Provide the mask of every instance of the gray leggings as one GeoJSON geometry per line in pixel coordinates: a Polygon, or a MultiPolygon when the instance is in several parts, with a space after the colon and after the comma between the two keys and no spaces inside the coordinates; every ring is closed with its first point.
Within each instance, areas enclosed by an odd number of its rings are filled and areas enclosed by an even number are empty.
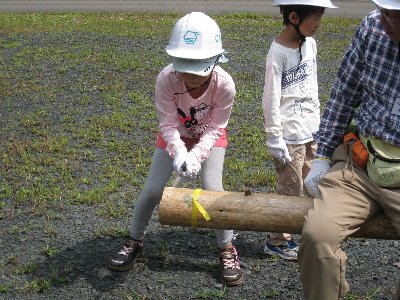
{"type": "MultiPolygon", "coordinates": [[[[172,159],[164,149],[156,148],[152,160],[147,180],[138,198],[135,203],[130,230],[130,236],[135,239],[142,239],[145,234],[145,230],[149,223],[155,209],[161,200],[163,191],[169,180],[173,171],[172,159]]],[[[219,191],[223,191],[222,180],[222,175],[225,151],[225,148],[219,147],[213,147],[210,154],[202,164],[201,173],[201,188],[206,190],[219,191]]],[[[216,229],[215,231],[219,247],[224,247],[230,244],[233,236],[233,230],[228,230],[216,229]]]]}

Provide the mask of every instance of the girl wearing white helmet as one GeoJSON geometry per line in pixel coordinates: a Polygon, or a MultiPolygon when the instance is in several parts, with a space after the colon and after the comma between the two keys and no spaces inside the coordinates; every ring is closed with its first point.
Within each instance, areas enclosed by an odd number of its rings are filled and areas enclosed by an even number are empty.
{"type": "MultiPolygon", "coordinates": [[[[142,254],[145,230],[157,205],[161,200],[163,191],[174,171],[181,177],[193,179],[200,175],[202,189],[218,191],[223,191],[222,175],[225,151],[228,143],[226,130],[236,92],[232,77],[220,67],[216,63],[226,61],[222,45],[220,29],[215,21],[202,12],[193,12],[179,19],[173,28],[166,51],[172,59],[172,63],[165,67],[159,74],[156,81],[155,100],[159,121],[160,132],[157,137],[156,146],[147,180],[135,204],[129,238],[109,263],[110,269],[120,271],[130,270],[138,256],[142,254]]],[[[230,286],[235,286],[244,282],[236,250],[232,243],[233,231],[216,229],[216,235],[219,249],[221,283],[230,286]]]]}
{"type": "MultiPolygon", "coordinates": [[[[267,136],[267,148],[273,158],[277,175],[277,182],[276,193],[293,196],[303,196],[303,180],[309,169],[309,163],[313,157],[315,145],[313,136],[318,130],[320,113],[319,108],[316,55],[317,51],[316,43],[313,36],[320,26],[321,18],[326,8],[335,8],[329,0],[275,0],[273,4],[279,7],[283,17],[284,28],[271,44],[266,60],[265,84],[262,102],[267,136]]],[[[298,247],[290,234],[284,233],[270,233],[264,247],[264,252],[270,255],[277,255],[284,259],[291,260],[296,260],[298,247]]]]}

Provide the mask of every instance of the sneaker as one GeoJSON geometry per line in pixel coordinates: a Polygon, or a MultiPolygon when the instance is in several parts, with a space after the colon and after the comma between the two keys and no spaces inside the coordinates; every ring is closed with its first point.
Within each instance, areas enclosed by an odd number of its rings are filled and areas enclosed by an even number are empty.
{"type": "Polygon", "coordinates": [[[239,258],[236,250],[233,246],[231,247],[226,247],[221,249],[219,254],[220,266],[220,271],[221,283],[228,286],[235,286],[240,285],[243,281],[243,274],[240,268],[239,258]]]}
{"type": "Polygon", "coordinates": [[[287,244],[288,248],[293,250],[294,251],[298,252],[299,250],[299,245],[296,244],[293,238],[287,242],[287,244]]]}
{"type": "Polygon", "coordinates": [[[297,260],[297,254],[299,247],[292,239],[289,241],[285,243],[278,246],[275,246],[270,243],[270,238],[268,235],[267,241],[264,247],[264,252],[267,254],[272,255],[276,255],[284,259],[289,260],[297,260]]]}
{"type": "Polygon", "coordinates": [[[126,271],[130,269],[133,265],[137,258],[141,256],[143,252],[143,240],[135,240],[131,238],[126,241],[118,252],[115,258],[110,260],[108,266],[111,270],[122,271],[126,271]]]}

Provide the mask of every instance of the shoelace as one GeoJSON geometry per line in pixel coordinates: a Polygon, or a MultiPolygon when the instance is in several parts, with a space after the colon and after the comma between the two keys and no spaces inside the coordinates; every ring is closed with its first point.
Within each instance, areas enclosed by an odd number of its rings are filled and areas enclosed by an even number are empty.
{"type": "Polygon", "coordinates": [[[230,252],[225,252],[222,254],[224,267],[225,269],[229,268],[233,269],[236,268],[240,268],[240,265],[236,258],[236,255],[235,255],[230,252]],[[233,258],[226,258],[225,255],[233,256],[233,258]]]}
{"type": "Polygon", "coordinates": [[[118,252],[118,254],[126,256],[128,256],[129,252],[131,252],[133,249],[133,247],[128,247],[124,245],[122,250],[118,252]]]}

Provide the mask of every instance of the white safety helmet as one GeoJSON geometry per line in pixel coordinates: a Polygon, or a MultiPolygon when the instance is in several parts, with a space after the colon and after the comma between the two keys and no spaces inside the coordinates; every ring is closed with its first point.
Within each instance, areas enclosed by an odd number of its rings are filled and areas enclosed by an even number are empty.
{"type": "MultiPolygon", "coordinates": [[[[322,7],[329,8],[337,8],[337,6],[334,6],[331,2],[330,0],[274,0],[273,2],[273,6],[290,5],[306,5],[322,7]]],[[[396,0],[392,0],[393,3],[396,0]]]]}
{"type": "Polygon", "coordinates": [[[169,44],[166,47],[166,51],[170,56],[185,59],[205,59],[213,57],[223,53],[224,49],[222,48],[221,33],[218,25],[212,18],[201,12],[193,12],[186,15],[177,21],[173,29],[169,40],[169,44]]]}
{"type": "Polygon", "coordinates": [[[392,10],[400,10],[400,1],[398,0],[371,0],[377,5],[385,9],[392,10]]]}
{"type": "Polygon", "coordinates": [[[215,64],[219,62],[225,62],[228,60],[222,55],[225,51],[222,47],[221,35],[220,28],[214,20],[202,12],[192,12],[178,20],[173,28],[166,51],[172,58],[174,69],[178,72],[195,74],[202,76],[206,76],[210,74],[215,64]]]}

